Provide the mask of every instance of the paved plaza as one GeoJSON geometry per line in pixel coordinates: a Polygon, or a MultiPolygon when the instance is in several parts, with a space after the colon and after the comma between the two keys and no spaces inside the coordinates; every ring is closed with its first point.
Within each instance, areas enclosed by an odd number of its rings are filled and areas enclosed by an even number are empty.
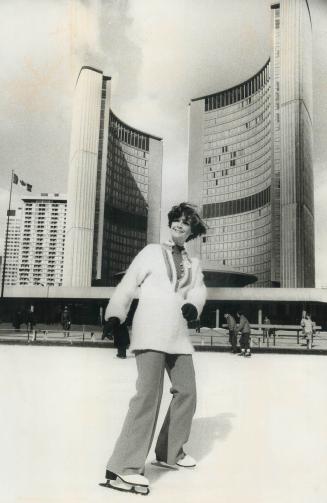
{"type": "MultiPolygon", "coordinates": [[[[322,355],[255,354],[249,360],[228,353],[197,352],[194,356],[198,386],[198,405],[187,451],[199,461],[195,469],[166,470],[153,467],[149,463],[154,456],[151,449],[145,475],[150,479],[151,492],[146,501],[165,503],[173,498],[180,502],[229,503],[327,503],[327,432],[326,428],[327,406],[327,357],[322,355]]],[[[0,457],[0,503],[95,503],[137,501],[142,497],[102,488],[97,484],[104,480],[105,464],[119,432],[130,398],[134,394],[136,374],[135,361],[131,354],[126,360],[116,359],[115,350],[108,348],[0,345],[1,444],[0,457]]],[[[170,400],[169,383],[167,378],[159,420],[160,425],[170,400]]]]}

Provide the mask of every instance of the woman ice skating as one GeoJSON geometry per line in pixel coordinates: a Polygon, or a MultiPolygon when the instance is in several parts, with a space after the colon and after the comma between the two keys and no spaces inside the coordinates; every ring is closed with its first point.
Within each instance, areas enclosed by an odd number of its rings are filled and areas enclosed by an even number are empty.
{"type": "Polygon", "coordinates": [[[206,297],[206,289],[203,282],[203,276],[198,259],[189,257],[183,244],[206,233],[206,227],[192,205],[185,202],[173,207],[168,214],[168,223],[172,240],[161,245],[157,244],[147,245],[134,259],[121,282],[116,288],[106,311],[105,318],[111,330],[116,330],[125,320],[131,303],[139,286],[139,302],[133,321],[130,349],[135,355],[138,374],[136,385],[136,393],[130,402],[128,412],[120,434],[106,468],[107,487],[123,491],[149,494],[149,482],[144,476],[145,464],[152,442],[162,396],[165,369],[171,381],[172,400],[157,440],[155,449],[156,459],[153,463],[161,467],[176,468],[183,467],[188,468],[196,465],[195,460],[182,449],[188,439],[196,404],[196,390],[194,369],[192,359],[193,347],[189,339],[187,322],[198,319],[202,311],[206,297]]]}

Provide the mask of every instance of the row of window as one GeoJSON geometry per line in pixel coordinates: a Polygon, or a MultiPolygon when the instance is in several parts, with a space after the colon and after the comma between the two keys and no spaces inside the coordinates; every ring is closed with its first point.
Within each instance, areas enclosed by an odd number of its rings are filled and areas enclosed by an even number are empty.
{"type": "Polygon", "coordinates": [[[51,205],[51,206],[56,208],[63,205],[62,204],[62,203],[66,204],[66,201],[64,200],[59,202],[58,200],[50,200],[50,199],[46,201],[48,202],[40,202],[36,201],[32,202],[25,202],[25,206],[28,207],[36,206],[37,207],[44,208],[47,206],[49,207],[50,203],[51,205]]]}
{"type": "Polygon", "coordinates": [[[204,116],[205,127],[208,126],[212,126],[221,122],[226,119],[229,121],[234,119],[238,117],[242,117],[253,113],[253,111],[258,109],[258,105],[267,104],[267,100],[270,100],[271,94],[271,90],[270,81],[263,88],[243,102],[234,104],[230,106],[214,110],[207,112],[204,116]]]}
{"type": "Polygon", "coordinates": [[[203,192],[204,196],[209,195],[216,195],[215,203],[224,199],[229,198],[237,199],[243,196],[235,195],[239,193],[245,196],[258,192],[269,185],[271,177],[269,172],[267,172],[252,178],[244,177],[236,183],[232,183],[228,180],[218,179],[212,180],[208,182],[203,182],[203,192]]]}
{"type": "Polygon", "coordinates": [[[222,217],[211,218],[205,222],[211,230],[212,228],[216,233],[222,226],[222,231],[224,232],[231,229],[249,229],[254,228],[259,225],[266,219],[270,217],[270,204],[250,213],[244,213],[233,215],[229,215],[222,217]]]}
{"type": "Polygon", "coordinates": [[[149,136],[141,133],[129,127],[123,123],[110,111],[109,125],[109,130],[113,137],[118,138],[123,142],[143,150],[149,151],[149,136]]]}
{"type": "Polygon", "coordinates": [[[201,248],[205,253],[212,252],[227,251],[234,252],[235,256],[242,255],[248,252],[244,249],[253,248],[259,250],[259,248],[262,244],[264,246],[270,244],[271,235],[270,233],[254,238],[246,239],[241,237],[237,240],[225,242],[216,243],[211,245],[207,245],[207,243],[202,243],[201,248]]]}
{"type": "Polygon", "coordinates": [[[208,111],[230,105],[234,103],[249,97],[251,95],[256,92],[260,89],[269,81],[270,75],[270,67],[269,60],[265,67],[256,75],[252,78],[245,82],[235,87],[207,97],[206,96],[204,105],[205,107],[205,111],[208,111]]]}
{"type": "Polygon", "coordinates": [[[266,224],[259,227],[248,230],[239,229],[232,232],[228,227],[228,231],[226,231],[226,227],[220,227],[216,229],[219,233],[203,237],[203,246],[207,249],[211,249],[210,246],[214,248],[217,243],[229,242],[227,241],[234,242],[243,241],[244,239],[255,238],[261,236],[270,235],[270,219],[266,224]]]}
{"type": "Polygon", "coordinates": [[[260,125],[250,129],[246,129],[239,133],[232,136],[227,130],[224,134],[218,135],[211,135],[206,138],[206,142],[204,145],[204,149],[214,149],[229,141],[233,144],[242,142],[243,145],[247,145],[255,136],[260,135],[271,134],[270,120],[269,122],[265,122],[260,125]]]}
{"type": "Polygon", "coordinates": [[[131,242],[136,240],[137,241],[142,240],[142,242],[145,238],[144,231],[140,231],[133,229],[121,227],[114,223],[110,223],[108,226],[108,222],[105,222],[104,229],[104,237],[108,240],[113,241],[121,239],[123,237],[128,237],[131,242]]]}
{"type": "Polygon", "coordinates": [[[237,167],[242,168],[238,171],[241,173],[246,165],[251,169],[260,167],[270,158],[271,154],[271,146],[269,141],[260,149],[253,152],[245,152],[244,155],[237,159],[233,159],[226,162],[213,162],[217,159],[214,157],[208,157],[206,165],[203,166],[204,173],[213,172],[222,168],[237,167]]]}
{"type": "Polygon", "coordinates": [[[122,150],[113,153],[115,160],[116,164],[121,166],[126,167],[126,163],[129,163],[138,168],[142,169],[145,174],[147,171],[147,161],[128,154],[122,150]]]}
{"type": "Polygon", "coordinates": [[[144,213],[146,204],[147,196],[147,192],[140,187],[136,185],[132,190],[128,191],[122,190],[122,186],[118,181],[114,181],[111,186],[110,196],[108,198],[113,205],[120,207],[125,210],[130,212],[134,211],[138,211],[144,213]]]}
{"type": "Polygon", "coordinates": [[[241,191],[245,195],[249,195],[250,189],[251,188],[251,192],[259,192],[262,185],[265,187],[271,181],[271,173],[270,162],[257,169],[251,171],[245,169],[245,171],[238,168],[237,170],[223,170],[223,173],[217,172],[215,177],[211,177],[210,173],[202,183],[203,192],[204,196],[215,193],[221,195],[228,195],[236,191],[241,191]],[[212,191],[206,189],[208,189],[215,189],[212,191]]]}
{"type": "Polygon", "coordinates": [[[47,205],[47,207],[40,207],[41,205],[37,206],[25,207],[25,214],[30,215],[34,214],[35,215],[47,215],[52,214],[56,216],[62,213],[66,212],[67,203],[62,203],[62,204],[55,207],[54,205],[47,205]]]}
{"type": "Polygon", "coordinates": [[[260,128],[251,137],[246,140],[239,141],[238,137],[232,141],[228,140],[228,145],[224,144],[222,139],[219,148],[215,147],[208,146],[207,144],[204,144],[205,149],[204,154],[206,156],[216,156],[223,153],[222,149],[226,147],[225,153],[229,151],[239,151],[239,155],[249,154],[255,152],[259,150],[260,151],[262,147],[268,144],[271,140],[271,136],[270,131],[265,128],[260,128]]]}
{"type": "Polygon", "coordinates": [[[225,157],[227,156],[220,156],[210,155],[206,157],[205,156],[204,169],[205,172],[213,171],[220,167],[228,167],[233,160],[236,160],[238,165],[245,165],[251,163],[255,160],[260,159],[271,152],[271,137],[265,137],[258,143],[251,145],[247,148],[243,148],[232,152],[234,156],[232,160],[225,157]]]}
{"type": "Polygon", "coordinates": [[[236,166],[233,170],[232,168],[220,170],[220,166],[215,166],[208,170],[205,170],[204,177],[204,187],[212,187],[215,185],[230,185],[228,184],[244,181],[254,181],[263,176],[267,178],[271,176],[271,154],[269,151],[266,156],[262,156],[261,163],[262,164],[256,165],[255,162],[236,166]],[[221,180],[221,176],[228,176],[230,177],[226,180],[221,180]],[[220,180],[217,184],[215,180],[220,180]]]}
{"type": "Polygon", "coordinates": [[[234,112],[233,114],[226,115],[217,119],[210,119],[212,120],[205,123],[205,135],[219,133],[225,130],[229,130],[232,131],[238,127],[242,126],[250,121],[261,122],[265,119],[269,117],[271,109],[271,99],[270,94],[257,102],[255,107],[245,113],[234,112]]]}
{"type": "Polygon", "coordinates": [[[204,204],[203,207],[203,218],[212,218],[235,214],[254,210],[270,202],[270,187],[269,187],[259,193],[240,199],[218,203],[204,204]]]}
{"type": "Polygon", "coordinates": [[[115,138],[109,138],[109,142],[111,146],[110,148],[111,152],[117,155],[121,152],[123,151],[123,152],[132,156],[136,158],[141,158],[147,160],[149,159],[149,152],[147,152],[143,150],[135,148],[127,144],[122,144],[115,138]]]}
{"type": "MultiPolygon", "coordinates": [[[[245,197],[250,197],[259,191],[265,190],[264,189],[269,184],[269,180],[268,183],[261,183],[257,185],[254,185],[249,188],[247,188],[240,190],[240,189],[226,193],[223,188],[211,189],[207,189],[207,190],[203,197],[203,201],[204,205],[213,205],[217,203],[220,204],[227,201],[219,202],[225,199],[226,195],[233,198],[230,200],[239,200],[247,198],[245,197]]],[[[249,211],[248,209],[243,211],[249,211]]]]}
{"type": "Polygon", "coordinates": [[[204,250],[201,252],[201,256],[209,260],[220,260],[224,259],[227,260],[234,259],[240,261],[239,265],[249,265],[253,264],[260,263],[266,260],[266,257],[270,257],[271,249],[271,244],[272,243],[268,242],[257,246],[252,244],[253,245],[244,246],[242,255],[239,254],[238,250],[233,250],[227,249],[221,250],[221,249],[209,252],[204,250]]]}
{"type": "Polygon", "coordinates": [[[247,138],[249,139],[255,132],[256,135],[257,129],[261,130],[262,127],[270,127],[270,110],[266,119],[260,118],[261,119],[256,118],[252,120],[248,120],[242,124],[238,124],[232,128],[223,128],[219,131],[209,131],[208,134],[205,134],[205,142],[209,143],[218,140],[224,140],[229,139],[234,137],[247,138]]]}

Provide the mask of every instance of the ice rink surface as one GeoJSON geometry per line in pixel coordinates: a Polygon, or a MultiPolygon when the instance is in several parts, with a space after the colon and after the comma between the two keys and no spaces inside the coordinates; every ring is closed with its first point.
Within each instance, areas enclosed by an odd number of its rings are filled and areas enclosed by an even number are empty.
{"type": "MultiPolygon", "coordinates": [[[[0,346],[1,443],[0,450],[0,503],[90,503],[151,501],[155,502],[248,503],[327,503],[327,356],[258,354],[248,359],[225,353],[194,353],[198,390],[198,404],[191,435],[186,451],[199,461],[195,469],[166,470],[149,465],[154,456],[152,449],[146,467],[146,476],[150,479],[151,493],[148,497],[122,493],[97,486],[104,481],[105,465],[119,432],[131,397],[135,389],[136,371],[134,357],[130,355],[126,360],[118,360],[113,349],[16,346],[0,346]]],[[[161,422],[170,401],[169,382],[167,377],[158,426],[161,422]]]]}

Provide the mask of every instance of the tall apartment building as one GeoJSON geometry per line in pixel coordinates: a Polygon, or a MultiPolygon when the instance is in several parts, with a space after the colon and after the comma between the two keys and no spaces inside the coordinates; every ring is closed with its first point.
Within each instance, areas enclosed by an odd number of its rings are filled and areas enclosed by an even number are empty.
{"type": "Polygon", "coordinates": [[[28,196],[23,198],[23,206],[21,224],[20,249],[19,254],[19,265],[18,284],[23,285],[61,286],[63,279],[63,269],[65,238],[66,219],[67,201],[65,196],[57,193],[54,194],[42,193],[40,196],[28,196]]]}
{"type": "Polygon", "coordinates": [[[162,153],[162,139],[131,127],[116,116],[111,109],[111,79],[98,70],[90,67],[82,67],[76,83],[73,114],[68,189],[67,227],[64,272],[64,286],[112,285],[116,274],[126,269],[134,257],[148,242],[159,242],[160,222],[162,153]]]}
{"type": "Polygon", "coordinates": [[[312,30],[309,6],[306,0],[282,0],[271,5],[271,54],[260,70],[252,77],[234,87],[192,100],[190,105],[189,164],[189,200],[200,206],[209,229],[207,235],[200,244],[197,251],[201,257],[258,276],[256,286],[315,287],[313,170],[312,155],[313,134],[312,129],[312,30]]]}

